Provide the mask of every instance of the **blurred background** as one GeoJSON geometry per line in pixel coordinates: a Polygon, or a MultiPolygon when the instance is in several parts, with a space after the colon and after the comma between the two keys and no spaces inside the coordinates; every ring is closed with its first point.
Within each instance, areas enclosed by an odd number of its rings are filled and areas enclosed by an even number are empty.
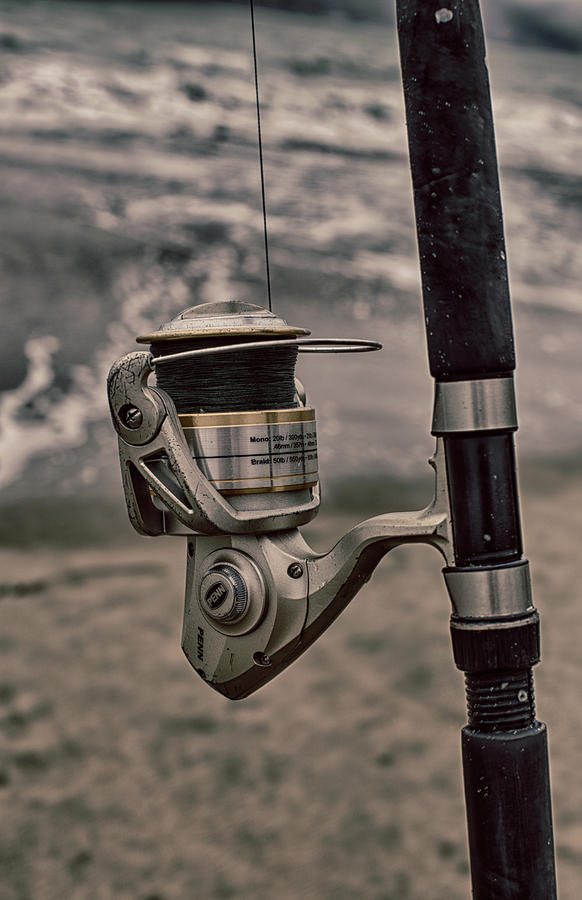
{"type": "MultiPolygon", "coordinates": [[[[0,1],[0,592],[5,622],[1,644],[9,665],[0,682],[1,780],[12,824],[0,837],[1,898],[296,898],[464,898],[469,893],[457,743],[463,716],[462,688],[448,649],[447,606],[436,557],[418,550],[395,554],[320,646],[257,697],[233,707],[195,681],[178,649],[184,565],[182,541],[137,539],[127,523],[104,385],[111,362],[135,347],[134,339],[193,303],[231,297],[266,302],[249,12],[245,3],[0,1]],[[376,611],[390,589],[390,610],[376,611]]],[[[301,360],[298,372],[317,411],[324,510],[309,532],[323,550],[356,517],[428,501],[432,385],[426,359],[402,97],[392,4],[384,0],[272,1],[256,11],[274,310],[317,335],[379,339],[383,353],[301,360]]],[[[582,281],[582,14],[578,2],[492,0],[484,6],[518,351],[519,450],[524,496],[526,538],[545,624],[547,662],[539,672],[541,716],[553,726],[554,780],[563,897],[577,897],[582,861],[581,789],[569,777],[582,734],[565,714],[576,705],[580,682],[576,559],[580,520],[582,281]]]]}

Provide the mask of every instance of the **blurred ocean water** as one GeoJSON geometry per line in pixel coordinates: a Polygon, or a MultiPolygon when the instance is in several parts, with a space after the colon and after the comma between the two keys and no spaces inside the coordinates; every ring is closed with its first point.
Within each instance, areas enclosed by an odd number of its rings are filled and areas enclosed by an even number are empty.
{"type": "MultiPolygon", "coordinates": [[[[112,361],[134,347],[134,338],[192,303],[229,297],[265,302],[264,265],[248,11],[234,6],[0,3],[0,255],[2,324],[0,362],[0,486],[4,503],[37,496],[111,495],[119,491],[115,440],[106,409],[105,378],[112,361]]],[[[433,443],[428,433],[433,390],[426,360],[399,66],[393,27],[333,17],[315,18],[260,9],[257,18],[274,308],[317,335],[372,337],[386,346],[380,354],[303,360],[298,371],[317,410],[322,476],[331,494],[344,479],[410,479],[425,471],[433,443]]],[[[582,340],[582,170],[582,55],[491,41],[489,51],[517,341],[521,458],[555,458],[576,454],[582,443],[582,396],[579,371],[582,340]]]]}

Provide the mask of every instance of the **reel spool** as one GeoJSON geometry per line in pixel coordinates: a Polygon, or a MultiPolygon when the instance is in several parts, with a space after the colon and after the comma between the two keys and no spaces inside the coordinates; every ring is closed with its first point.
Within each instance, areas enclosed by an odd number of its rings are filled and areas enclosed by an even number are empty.
{"type": "Polygon", "coordinates": [[[294,375],[298,351],[295,338],[310,333],[305,329],[291,326],[272,312],[244,301],[222,301],[202,304],[185,310],[154,333],[138,337],[138,343],[149,343],[156,371],[156,384],[172,398],[192,457],[208,481],[237,509],[288,509],[311,503],[318,482],[315,410],[300,403],[294,375]],[[266,341],[281,345],[237,350],[237,345],[266,341]],[[207,355],[195,355],[201,349],[218,351],[207,355]]]}

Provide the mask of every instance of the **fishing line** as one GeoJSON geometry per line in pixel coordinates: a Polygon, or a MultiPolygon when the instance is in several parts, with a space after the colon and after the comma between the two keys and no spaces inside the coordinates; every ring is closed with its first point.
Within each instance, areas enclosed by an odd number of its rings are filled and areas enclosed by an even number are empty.
{"type": "Polygon", "coordinates": [[[272,312],[272,304],[266,199],[254,2],[249,0],[256,106],[258,149],[263,220],[267,294],[269,312],[244,301],[224,301],[206,304],[186,310],[156,333],[137,339],[149,343],[158,386],[171,397],[180,416],[185,417],[216,413],[236,415],[244,412],[292,411],[303,405],[296,383],[295,370],[298,352],[351,352],[380,348],[376,342],[338,339],[297,339],[300,334],[309,334],[306,329],[290,327],[272,312]]]}
{"type": "MultiPolygon", "coordinates": [[[[171,396],[179,414],[187,414],[288,409],[297,405],[295,374],[298,348],[287,341],[281,346],[227,352],[171,361],[157,367],[157,385],[171,396]]],[[[263,222],[268,310],[272,312],[272,302],[263,150],[255,21],[253,0],[249,0],[255,89],[259,164],[263,222]]],[[[163,339],[151,342],[151,351],[154,359],[189,351],[218,347],[225,342],[225,337],[213,338],[197,337],[168,341],[163,339]]],[[[248,343],[248,336],[227,339],[228,343],[248,343]]],[[[254,335],[257,341],[267,340],[267,336],[254,335]]]]}
{"type": "Polygon", "coordinates": [[[261,188],[265,255],[268,307],[271,312],[272,309],[272,301],[270,271],[266,203],[266,197],[261,123],[258,69],[254,9],[254,5],[253,0],[249,0],[250,10],[252,41],[254,76],[256,103],[258,148],[261,188]]]}
{"type": "MultiPolygon", "coordinates": [[[[157,385],[171,396],[179,414],[284,409],[296,406],[294,376],[298,347],[285,342],[283,346],[227,352],[171,361],[156,367],[157,385]]],[[[151,352],[155,358],[195,349],[218,347],[226,341],[231,344],[248,342],[248,336],[236,337],[224,337],[151,342],[151,352]]]]}

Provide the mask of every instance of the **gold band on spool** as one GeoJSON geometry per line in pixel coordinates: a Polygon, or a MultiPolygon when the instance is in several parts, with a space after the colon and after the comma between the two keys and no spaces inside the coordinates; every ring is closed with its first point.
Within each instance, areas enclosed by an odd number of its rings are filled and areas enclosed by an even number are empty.
{"type": "Polygon", "coordinates": [[[190,428],[256,425],[284,424],[300,422],[315,422],[315,412],[313,408],[299,407],[299,408],[256,411],[209,413],[187,414],[179,415],[180,422],[184,430],[190,428]]]}
{"type": "Polygon", "coordinates": [[[312,408],[300,407],[280,410],[185,414],[181,414],[179,418],[193,457],[207,478],[222,494],[238,494],[295,491],[315,486],[318,480],[315,412],[312,408]]]}

